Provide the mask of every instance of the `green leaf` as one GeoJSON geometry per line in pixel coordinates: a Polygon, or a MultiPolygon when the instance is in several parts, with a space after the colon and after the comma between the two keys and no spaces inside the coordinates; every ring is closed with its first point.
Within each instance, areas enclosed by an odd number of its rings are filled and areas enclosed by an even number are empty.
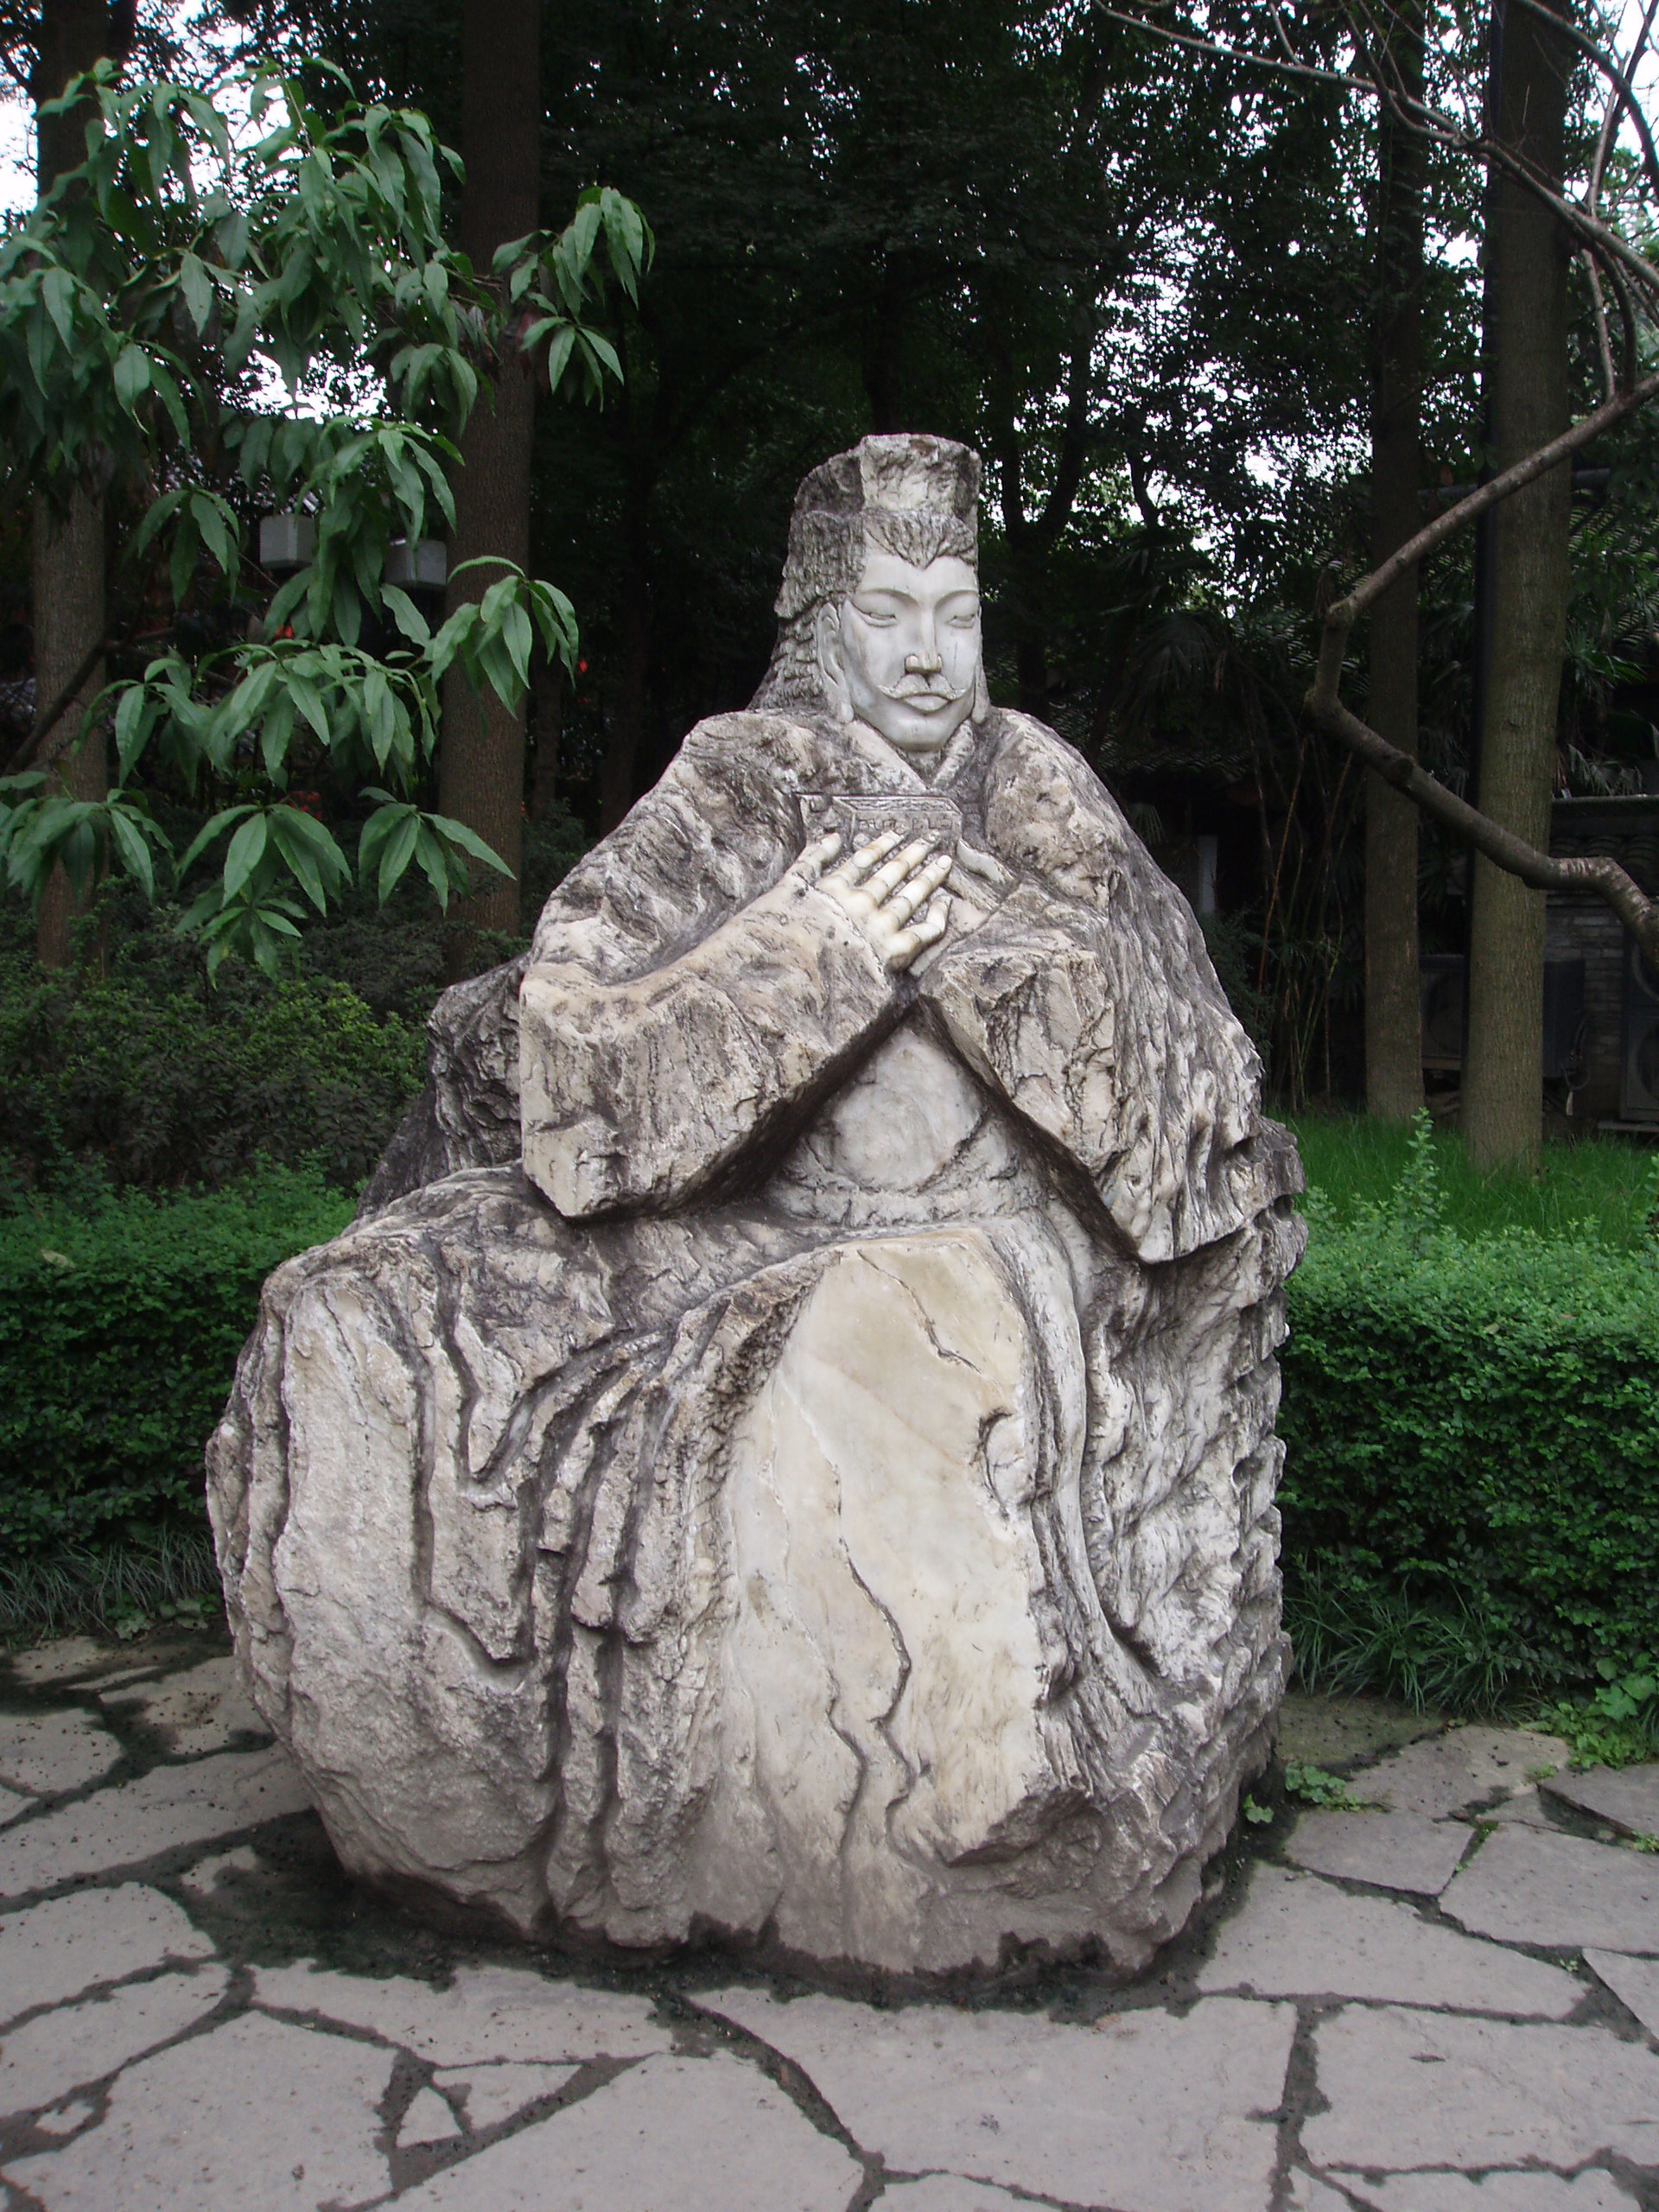
{"type": "Polygon", "coordinates": [[[227,851],[223,871],[225,896],[228,899],[233,898],[249,880],[265,854],[268,839],[267,817],[255,812],[238,828],[227,851]]]}
{"type": "MultiPolygon", "coordinates": [[[[193,840],[178,863],[177,874],[181,881],[195,861],[226,829],[234,823],[242,821],[256,810],[250,804],[239,804],[216,813],[193,840]]],[[[217,889],[213,895],[217,898],[219,894],[217,889]]]]}
{"type": "Polygon", "coordinates": [[[67,273],[60,268],[48,267],[43,274],[41,290],[46,309],[67,348],[72,341],[74,285],[67,273]]]}
{"type": "Polygon", "coordinates": [[[424,817],[442,837],[471,856],[511,879],[513,872],[502,859],[467,826],[452,818],[429,813],[424,817]]]}
{"type": "Polygon", "coordinates": [[[181,257],[180,267],[180,287],[198,334],[204,331],[213,306],[213,289],[205,266],[194,252],[186,251],[181,257]]]}
{"type": "Polygon", "coordinates": [[[383,906],[405,870],[416,849],[420,823],[419,816],[412,810],[396,824],[386,839],[378,872],[378,900],[383,906]]]}
{"type": "Polygon", "coordinates": [[[149,731],[146,715],[147,696],[143,686],[131,683],[123,690],[115,714],[115,732],[121,776],[124,781],[143,749],[149,731]]]}
{"type": "Polygon", "coordinates": [[[112,842],[118,849],[127,874],[138,882],[149,899],[154,902],[155,881],[150,854],[143,836],[125,808],[112,804],[107,812],[112,842]]]}
{"type": "Polygon", "coordinates": [[[295,825],[297,822],[309,819],[293,808],[279,807],[269,817],[270,839],[320,914],[327,912],[327,899],[315,850],[295,825]]]}
{"type": "Polygon", "coordinates": [[[207,547],[226,578],[232,577],[238,563],[234,538],[220,502],[204,492],[197,492],[191,496],[190,507],[207,547]]]}
{"type": "Polygon", "coordinates": [[[425,616],[400,587],[382,585],[382,597],[403,635],[418,647],[425,647],[432,634],[425,616]]]}
{"type": "Polygon", "coordinates": [[[115,361],[112,376],[116,395],[121,405],[130,413],[138,398],[149,386],[150,379],[150,365],[148,357],[140,346],[130,343],[124,346],[115,361]]]}

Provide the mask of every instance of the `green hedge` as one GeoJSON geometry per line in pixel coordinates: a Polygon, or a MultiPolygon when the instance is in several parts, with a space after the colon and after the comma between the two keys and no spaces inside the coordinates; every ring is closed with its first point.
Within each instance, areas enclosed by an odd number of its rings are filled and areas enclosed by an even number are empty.
{"type": "Polygon", "coordinates": [[[228,1192],[163,1200],[130,1193],[86,1217],[60,1210],[30,1211],[0,1218],[0,1558],[35,1558],[202,1525],[202,1446],[223,1409],[238,1351],[252,1325],[264,1277],[286,1256],[340,1232],[353,1204],[312,1173],[276,1169],[228,1192]]]}
{"type": "Polygon", "coordinates": [[[1418,1603],[1476,1627],[1505,1675],[1541,1683],[1588,1677],[1597,1660],[1659,1650],[1659,1249],[1615,1249],[1586,1231],[1548,1238],[1522,1230],[1467,1240],[1438,1226],[1429,1189],[1427,1218],[1409,1219],[1409,1204],[1340,1224],[1313,1200],[1308,1255],[1291,1284],[1281,1428],[1288,1452],[1281,1497],[1290,1592],[1411,1589],[1418,1603]]]}

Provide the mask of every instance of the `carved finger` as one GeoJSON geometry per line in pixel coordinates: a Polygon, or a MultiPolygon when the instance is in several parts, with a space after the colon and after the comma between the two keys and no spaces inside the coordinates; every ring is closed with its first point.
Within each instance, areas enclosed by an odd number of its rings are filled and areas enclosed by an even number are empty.
{"type": "Polygon", "coordinates": [[[842,841],[839,833],[831,832],[804,850],[796,864],[798,869],[810,881],[817,881],[841,852],[842,841]]]}
{"type": "Polygon", "coordinates": [[[855,851],[837,872],[849,884],[861,884],[900,842],[895,833],[884,833],[872,842],[855,851]]]}
{"type": "Polygon", "coordinates": [[[927,906],[935,893],[950,874],[952,864],[950,855],[936,855],[918,874],[910,878],[885,903],[882,912],[902,925],[907,924],[927,906]]]}
{"type": "Polygon", "coordinates": [[[899,886],[906,883],[934,853],[935,846],[931,838],[915,842],[885,862],[869,880],[868,888],[885,902],[899,886]]]}
{"type": "Polygon", "coordinates": [[[949,921],[950,899],[945,894],[937,894],[920,921],[901,931],[892,943],[887,959],[889,969],[898,969],[908,967],[919,954],[939,942],[946,931],[949,921]]]}

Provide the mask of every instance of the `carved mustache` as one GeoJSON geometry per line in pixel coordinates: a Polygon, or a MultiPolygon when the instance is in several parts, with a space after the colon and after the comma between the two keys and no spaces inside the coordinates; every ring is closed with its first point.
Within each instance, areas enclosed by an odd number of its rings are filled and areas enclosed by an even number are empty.
{"type": "Polygon", "coordinates": [[[893,686],[877,686],[881,695],[896,702],[902,702],[924,696],[938,699],[943,703],[954,703],[968,695],[970,686],[952,687],[947,684],[940,675],[931,676],[912,673],[903,677],[893,686]]]}

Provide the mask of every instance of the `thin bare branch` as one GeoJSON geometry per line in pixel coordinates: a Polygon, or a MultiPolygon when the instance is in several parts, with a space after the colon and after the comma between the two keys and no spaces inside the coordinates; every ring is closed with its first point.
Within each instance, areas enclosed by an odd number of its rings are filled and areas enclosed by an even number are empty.
{"type": "Polygon", "coordinates": [[[1429,523],[1331,607],[1325,619],[1326,637],[1339,630],[1344,639],[1359,616],[1400,578],[1484,512],[1547,473],[1659,394],[1659,371],[1616,395],[1554,440],[1489,480],[1429,523]]]}
{"type": "Polygon", "coordinates": [[[1611,399],[1617,397],[1618,386],[1599,266],[1595,256],[1586,248],[1580,250],[1580,257],[1587,274],[1592,295],[1598,344],[1607,397],[1611,399]]]}
{"type": "Polygon", "coordinates": [[[1546,0],[1516,0],[1516,3],[1542,20],[1577,46],[1593,62],[1623,100],[1641,143],[1643,163],[1650,188],[1659,197],[1659,151],[1656,149],[1649,126],[1630,79],[1617,61],[1567,16],[1548,4],[1546,0]]]}

